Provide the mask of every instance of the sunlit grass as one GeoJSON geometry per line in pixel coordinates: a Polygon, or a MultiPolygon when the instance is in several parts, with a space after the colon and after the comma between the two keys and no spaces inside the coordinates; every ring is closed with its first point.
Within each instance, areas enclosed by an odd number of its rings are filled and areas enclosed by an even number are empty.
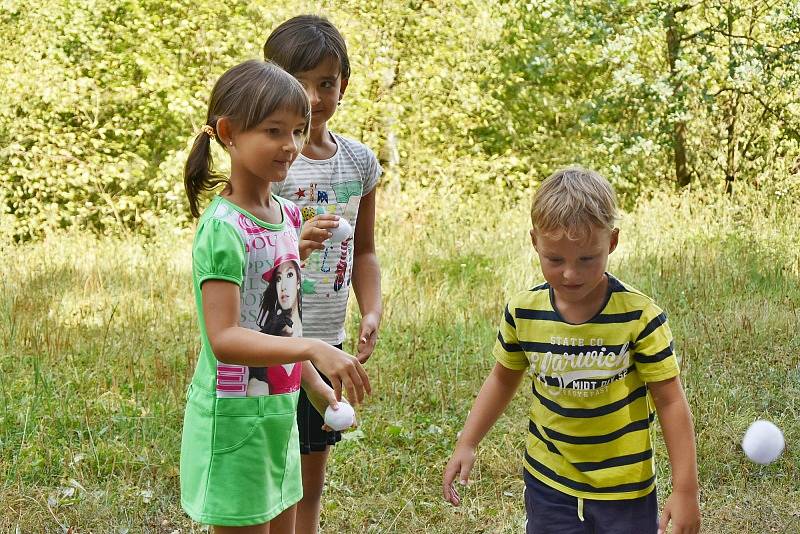
{"type": "MultiPolygon", "coordinates": [[[[163,230],[153,238],[114,239],[64,233],[30,245],[0,245],[5,260],[0,267],[0,502],[0,531],[53,532],[70,525],[84,532],[199,531],[179,510],[177,465],[185,387],[193,369],[198,340],[189,273],[191,233],[163,230]]],[[[430,199],[414,209],[382,205],[378,225],[386,311],[378,350],[367,366],[376,393],[359,411],[362,423],[332,454],[323,512],[323,532],[517,533],[524,521],[520,468],[528,399],[523,390],[486,440],[461,509],[445,506],[440,496],[440,474],[469,406],[492,362],[491,349],[503,304],[510,294],[539,281],[527,234],[527,205],[494,208],[488,204],[430,199]]],[[[799,403],[800,389],[800,239],[798,206],[754,197],[736,207],[722,199],[701,204],[698,193],[681,198],[659,194],[621,221],[622,246],[612,257],[612,272],[655,298],[669,315],[683,365],[683,379],[697,424],[705,533],[793,531],[789,523],[800,515],[799,403]],[[747,425],[756,418],[770,418],[784,430],[789,448],[779,462],[762,468],[746,461],[738,444],[747,425]]],[[[659,447],[660,495],[665,497],[669,481],[664,446],[659,447]]]]}

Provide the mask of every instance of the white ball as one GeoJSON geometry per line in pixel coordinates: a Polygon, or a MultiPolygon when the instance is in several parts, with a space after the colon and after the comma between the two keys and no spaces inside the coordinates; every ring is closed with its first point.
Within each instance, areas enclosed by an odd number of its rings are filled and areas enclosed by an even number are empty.
{"type": "Polygon", "coordinates": [[[751,424],[744,436],[742,443],[742,448],[749,459],[758,464],[768,464],[774,461],[780,456],[784,449],[785,443],[783,434],[779,428],[771,422],[764,420],[757,420],[751,424]]]}
{"type": "Polygon", "coordinates": [[[354,410],[350,404],[346,402],[339,402],[339,406],[338,410],[334,410],[331,406],[328,406],[324,415],[324,421],[328,426],[337,431],[341,431],[350,428],[355,422],[355,414],[354,410]]]}
{"type": "Polygon", "coordinates": [[[351,236],[353,232],[353,229],[349,222],[344,218],[339,218],[338,223],[339,223],[338,227],[329,229],[333,235],[329,238],[331,242],[340,242],[345,240],[351,236]]]}

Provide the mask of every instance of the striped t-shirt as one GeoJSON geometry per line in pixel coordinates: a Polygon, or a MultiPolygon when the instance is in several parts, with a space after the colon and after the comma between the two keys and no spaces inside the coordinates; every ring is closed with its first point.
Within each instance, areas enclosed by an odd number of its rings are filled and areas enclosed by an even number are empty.
{"type": "Polygon", "coordinates": [[[532,402],[524,463],[527,470],[540,481],[564,493],[577,497],[604,500],[628,499],[648,495],[655,486],[655,471],[650,430],[656,411],[646,383],[671,379],[680,373],[673,349],[673,339],[664,313],[649,297],[609,275],[608,294],[602,310],[593,318],[583,324],[570,324],[563,319],[555,308],[552,289],[546,283],[512,297],[505,308],[493,354],[505,368],[528,371],[532,379],[532,402]]]}
{"type": "MultiPolygon", "coordinates": [[[[309,159],[301,154],[290,168],[288,176],[283,182],[273,184],[272,189],[275,194],[291,200],[301,208],[304,221],[323,213],[335,214],[346,219],[355,230],[361,198],[373,190],[382,172],[379,162],[371,150],[359,142],[331,132],[338,149],[332,157],[322,160],[309,159]]],[[[352,237],[340,242],[326,241],[324,250],[314,251],[303,264],[303,318],[304,336],[320,339],[335,345],[342,343],[345,338],[344,324],[352,274],[354,241],[352,237]]]]}

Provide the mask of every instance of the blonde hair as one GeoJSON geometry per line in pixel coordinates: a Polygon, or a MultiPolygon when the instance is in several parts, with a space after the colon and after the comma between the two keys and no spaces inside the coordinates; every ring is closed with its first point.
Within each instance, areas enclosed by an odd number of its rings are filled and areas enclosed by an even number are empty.
{"type": "Polygon", "coordinates": [[[577,240],[588,236],[597,227],[610,230],[614,229],[618,214],[615,193],[609,182],[596,172],[579,166],[572,166],[557,171],[543,181],[534,196],[531,211],[532,225],[537,231],[549,235],[565,235],[572,240],[577,240]]]}

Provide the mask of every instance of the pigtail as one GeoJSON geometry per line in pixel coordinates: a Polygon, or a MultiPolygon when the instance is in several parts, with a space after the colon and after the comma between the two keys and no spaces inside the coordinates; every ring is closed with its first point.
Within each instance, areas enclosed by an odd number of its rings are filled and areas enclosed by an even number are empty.
{"type": "MultiPolygon", "coordinates": [[[[214,190],[218,185],[227,181],[224,176],[213,171],[213,159],[211,151],[211,140],[216,137],[213,126],[206,124],[196,137],[184,168],[184,183],[191,214],[196,218],[200,216],[199,199],[201,192],[214,190]]],[[[216,120],[208,122],[217,123],[216,120]]]]}

